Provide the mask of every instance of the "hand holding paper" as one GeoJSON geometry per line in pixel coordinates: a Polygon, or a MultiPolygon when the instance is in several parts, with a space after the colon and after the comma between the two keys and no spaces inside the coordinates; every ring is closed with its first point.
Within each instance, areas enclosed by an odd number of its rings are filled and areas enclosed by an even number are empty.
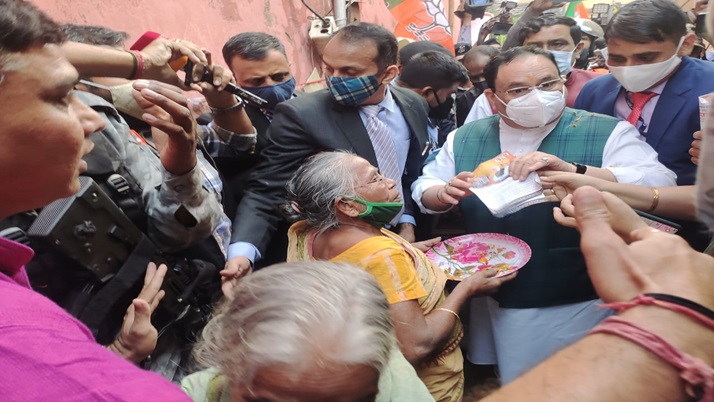
{"type": "MultiPolygon", "coordinates": [[[[537,174],[533,171],[527,172],[534,166],[522,162],[518,168],[526,175],[522,180],[515,177],[511,169],[515,160],[523,158],[517,158],[507,151],[491,159],[480,164],[475,171],[470,190],[479,197],[494,216],[503,217],[513,213],[527,206],[547,201],[543,194],[543,189],[537,174]]],[[[546,164],[550,161],[540,161],[546,164]]]]}

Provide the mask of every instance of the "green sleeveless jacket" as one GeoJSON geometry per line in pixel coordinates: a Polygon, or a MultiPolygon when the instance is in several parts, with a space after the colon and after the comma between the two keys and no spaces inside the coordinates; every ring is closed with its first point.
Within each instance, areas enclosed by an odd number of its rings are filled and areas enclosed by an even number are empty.
{"type": "MultiPolygon", "coordinates": [[[[474,196],[465,198],[459,203],[466,219],[466,228],[469,233],[491,232],[512,235],[525,241],[532,249],[532,258],[513,281],[505,283],[494,297],[503,308],[533,308],[567,304],[595,299],[597,296],[587,274],[585,263],[579,248],[580,236],[576,230],[560,226],[554,220],[552,210],[558,203],[543,203],[530,206],[503,218],[495,218],[478,198],[474,196]]],[[[560,121],[553,130],[543,141],[538,150],[556,156],[565,161],[597,167],[602,166],[603,149],[607,140],[619,121],[611,117],[566,108],[560,121]]],[[[482,162],[492,158],[502,152],[499,139],[499,116],[494,116],[465,125],[457,131],[454,140],[455,172],[472,171],[482,162]]]]}

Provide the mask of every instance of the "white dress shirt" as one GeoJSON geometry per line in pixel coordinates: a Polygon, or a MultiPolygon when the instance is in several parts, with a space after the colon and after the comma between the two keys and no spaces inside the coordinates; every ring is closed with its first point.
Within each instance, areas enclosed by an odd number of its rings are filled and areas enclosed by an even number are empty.
{"type": "MultiPolygon", "coordinates": [[[[391,137],[393,141],[396,153],[397,163],[401,172],[404,172],[408,153],[410,146],[410,131],[407,123],[401,111],[393,97],[390,90],[387,89],[384,99],[378,105],[384,108],[377,116],[379,120],[386,124],[389,129],[391,137]]],[[[360,107],[359,114],[364,126],[367,127],[367,116],[360,107]]]]}
{"type": "MultiPolygon", "coordinates": [[[[388,128],[395,147],[395,155],[400,172],[404,172],[410,146],[410,129],[399,107],[393,97],[388,87],[384,98],[378,105],[385,109],[376,116],[379,120],[386,124],[388,128]]],[[[399,223],[409,223],[416,225],[414,216],[402,214],[399,218],[399,223]]],[[[359,114],[364,126],[367,127],[367,116],[361,108],[359,108],[359,114]]],[[[402,189],[401,199],[404,200],[409,193],[409,189],[402,189]]]]}
{"type": "MultiPolygon", "coordinates": [[[[630,123],[623,121],[616,125],[604,147],[601,167],[610,170],[619,182],[647,186],[662,187],[676,185],[676,174],[667,168],[658,161],[656,152],[630,123]]],[[[421,201],[423,192],[432,187],[443,185],[460,172],[455,172],[454,147],[454,131],[448,135],[446,142],[434,160],[425,166],[422,175],[412,184],[412,196],[423,212],[432,214],[446,211],[433,211],[424,207],[421,201]]],[[[501,119],[499,123],[501,152],[508,151],[517,156],[537,151],[542,142],[557,124],[556,122],[541,128],[525,129],[517,129],[508,125],[501,119]]]]}

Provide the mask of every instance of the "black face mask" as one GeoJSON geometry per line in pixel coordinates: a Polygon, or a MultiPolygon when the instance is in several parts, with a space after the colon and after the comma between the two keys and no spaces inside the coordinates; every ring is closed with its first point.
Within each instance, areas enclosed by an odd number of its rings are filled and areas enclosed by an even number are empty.
{"type": "Polygon", "coordinates": [[[583,69],[587,69],[589,62],[590,52],[588,48],[582,50],[580,57],[576,62],[575,64],[575,68],[583,69]]]}
{"type": "Polygon", "coordinates": [[[480,81],[473,83],[473,88],[480,94],[484,92],[488,87],[488,84],[486,80],[482,80],[484,81],[480,81]]]}
{"type": "Polygon", "coordinates": [[[430,105],[430,110],[428,116],[434,119],[444,119],[449,118],[452,111],[454,100],[453,96],[449,95],[446,100],[447,101],[441,102],[438,96],[434,91],[435,98],[437,102],[437,107],[431,107],[430,105]]]}

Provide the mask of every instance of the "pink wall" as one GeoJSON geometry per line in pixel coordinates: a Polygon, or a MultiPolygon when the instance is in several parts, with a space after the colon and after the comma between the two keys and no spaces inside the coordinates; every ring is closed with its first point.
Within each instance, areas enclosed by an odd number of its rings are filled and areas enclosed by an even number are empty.
{"type": "MultiPolygon", "coordinates": [[[[307,36],[311,14],[299,0],[116,0],[112,1],[90,0],[30,0],[58,21],[85,24],[102,25],[130,33],[129,45],[146,30],[153,30],[173,38],[178,37],[190,40],[210,50],[214,56],[214,62],[223,64],[221,49],[226,40],[237,33],[248,31],[262,31],[276,36],[284,43],[298,83],[304,82],[314,67],[319,67],[319,62],[307,36]]],[[[392,30],[395,24],[383,0],[360,0],[359,4],[361,21],[378,23],[392,30]]],[[[332,8],[332,0],[305,0],[315,10],[323,15],[332,8]]]]}

